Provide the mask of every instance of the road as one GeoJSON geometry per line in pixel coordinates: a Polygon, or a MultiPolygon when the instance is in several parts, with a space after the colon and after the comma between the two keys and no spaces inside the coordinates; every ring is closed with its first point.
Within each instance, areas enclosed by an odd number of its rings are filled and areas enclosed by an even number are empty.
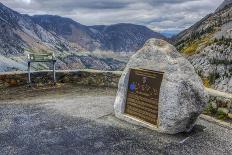
{"type": "Polygon", "coordinates": [[[16,154],[23,155],[52,154],[56,155],[63,154],[81,154],[86,155],[90,154],[99,155],[140,155],[161,154],[186,155],[213,155],[232,154],[232,133],[231,129],[219,126],[201,119],[197,120],[197,125],[191,133],[182,133],[175,135],[169,135],[163,134],[141,127],[133,125],[115,118],[113,111],[113,107],[116,91],[115,89],[105,88],[83,87],[79,86],[71,87],[72,86],[59,89],[47,89],[43,90],[29,88],[27,91],[23,91],[23,88],[13,89],[6,92],[2,93],[0,104],[0,155],[12,155],[16,154]]]}

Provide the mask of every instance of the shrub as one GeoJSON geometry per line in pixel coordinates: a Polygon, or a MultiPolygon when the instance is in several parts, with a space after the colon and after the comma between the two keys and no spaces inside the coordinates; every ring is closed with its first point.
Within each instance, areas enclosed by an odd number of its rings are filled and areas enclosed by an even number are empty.
{"type": "Polygon", "coordinates": [[[228,115],[226,114],[222,111],[217,111],[216,116],[217,118],[222,120],[226,119],[228,115]]]}
{"type": "Polygon", "coordinates": [[[217,113],[217,109],[214,109],[212,106],[212,104],[211,101],[205,109],[203,113],[209,115],[215,115],[217,113]]]}

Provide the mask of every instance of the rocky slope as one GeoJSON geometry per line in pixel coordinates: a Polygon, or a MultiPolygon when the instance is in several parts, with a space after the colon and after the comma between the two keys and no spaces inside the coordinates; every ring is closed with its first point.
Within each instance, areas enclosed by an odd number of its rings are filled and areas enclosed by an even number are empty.
{"type": "Polygon", "coordinates": [[[232,92],[232,38],[232,4],[225,1],[219,8],[215,13],[208,15],[200,21],[188,29],[184,31],[177,35],[174,39],[177,47],[188,59],[194,66],[199,75],[201,76],[206,86],[215,88],[216,89],[227,92],[232,92]],[[223,5],[226,3],[228,5],[223,5]]]}
{"type": "Polygon", "coordinates": [[[58,16],[46,15],[35,15],[37,16],[32,16],[31,19],[36,23],[48,31],[58,35],[61,36],[69,41],[77,44],[88,50],[93,50],[98,47],[99,47],[99,43],[96,41],[95,40],[94,35],[90,29],[86,26],[74,21],[71,19],[58,16]]]}
{"type": "Polygon", "coordinates": [[[40,26],[38,24],[34,23],[30,16],[20,14],[14,11],[0,3],[0,61],[1,65],[0,67],[0,71],[15,70],[20,70],[25,69],[26,63],[25,64],[26,55],[31,52],[36,53],[42,53],[55,52],[57,55],[63,51],[73,50],[73,51],[81,49],[77,46],[71,47],[68,42],[64,39],[44,29],[40,26]]]}
{"type": "Polygon", "coordinates": [[[224,0],[222,4],[216,9],[216,13],[217,12],[225,8],[226,6],[231,4],[232,2],[232,0],[224,0]]]}

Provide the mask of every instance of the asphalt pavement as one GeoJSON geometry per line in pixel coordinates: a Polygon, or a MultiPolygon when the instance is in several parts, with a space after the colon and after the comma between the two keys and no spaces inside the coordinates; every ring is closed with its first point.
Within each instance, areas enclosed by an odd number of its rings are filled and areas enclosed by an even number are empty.
{"type": "Polygon", "coordinates": [[[45,154],[58,155],[60,154],[69,155],[75,154],[86,155],[138,155],[171,154],[176,155],[213,155],[232,154],[232,130],[204,120],[199,118],[195,127],[191,133],[182,133],[175,135],[169,135],[160,133],[138,126],[133,125],[118,119],[114,116],[113,107],[116,91],[115,89],[105,88],[83,87],[78,87],[70,89],[66,88],[64,90],[46,90],[42,94],[31,91],[19,99],[14,97],[0,100],[0,155],[12,155],[16,154],[23,155],[32,155],[45,154]]]}

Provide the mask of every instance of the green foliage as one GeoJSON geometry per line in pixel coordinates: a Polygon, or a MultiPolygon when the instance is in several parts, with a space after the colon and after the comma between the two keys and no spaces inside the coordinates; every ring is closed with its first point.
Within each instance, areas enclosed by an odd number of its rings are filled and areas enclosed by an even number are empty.
{"type": "Polygon", "coordinates": [[[199,76],[202,77],[203,77],[203,71],[202,70],[198,70],[196,71],[199,76]]]}
{"type": "Polygon", "coordinates": [[[232,74],[232,68],[229,69],[230,74],[232,74]]]}
{"type": "Polygon", "coordinates": [[[222,111],[217,111],[216,116],[217,118],[222,120],[226,119],[228,115],[226,114],[222,111]]]}
{"type": "Polygon", "coordinates": [[[229,117],[228,116],[228,115],[222,111],[219,110],[219,111],[216,109],[212,107],[212,103],[210,101],[208,105],[205,109],[204,108],[203,114],[210,115],[208,116],[213,116],[219,119],[224,120],[229,117]]]}
{"type": "Polygon", "coordinates": [[[212,107],[212,103],[210,102],[206,108],[204,109],[203,113],[209,115],[215,115],[217,113],[217,109],[215,109],[212,107]]]}
{"type": "Polygon", "coordinates": [[[194,40],[201,39],[202,36],[206,34],[208,34],[214,32],[214,28],[212,26],[205,29],[203,29],[199,32],[196,32],[191,34],[189,40],[190,42],[194,40]]]}
{"type": "Polygon", "coordinates": [[[219,46],[224,45],[228,47],[230,46],[232,42],[232,38],[226,38],[223,36],[219,39],[215,38],[213,43],[214,43],[219,46]]]}
{"type": "Polygon", "coordinates": [[[219,77],[220,79],[220,77],[219,73],[210,73],[209,78],[208,76],[209,82],[210,86],[211,85],[215,83],[215,79],[216,81],[219,77]]]}

